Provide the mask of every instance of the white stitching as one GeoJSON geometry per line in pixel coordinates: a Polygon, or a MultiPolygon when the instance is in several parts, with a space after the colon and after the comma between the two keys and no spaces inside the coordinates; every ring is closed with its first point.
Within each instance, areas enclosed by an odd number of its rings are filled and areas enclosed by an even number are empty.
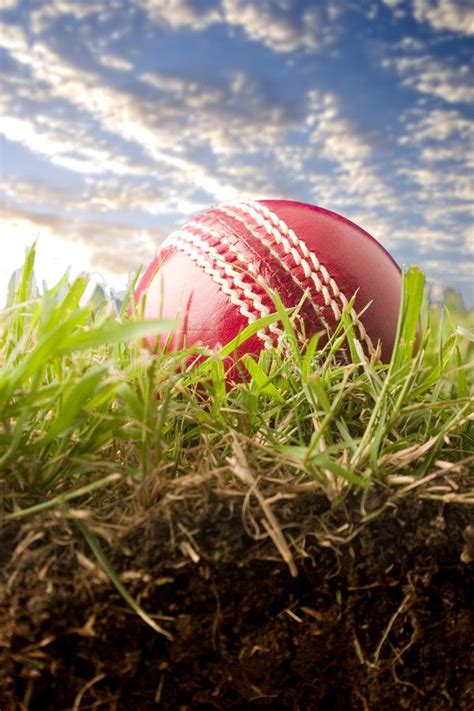
{"type": "MultiPolygon", "coordinates": [[[[321,267],[315,255],[307,250],[301,249],[302,242],[297,238],[294,232],[281,220],[282,225],[279,230],[274,224],[280,219],[273,213],[271,213],[272,220],[268,220],[262,217],[256,210],[260,204],[248,200],[238,203],[240,210],[248,215],[260,225],[275,242],[282,245],[286,255],[294,257],[294,252],[298,253],[296,247],[300,248],[303,254],[303,259],[300,258],[300,263],[303,267],[305,277],[313,281],[316,291],[322,294],[324,300],[325,306],[331,307],[336,321],[341,319],[341,314],[336,303],[332,300],[326,287],[321,281],[317,273],[321,267]],[[286,237],[282,236],[282,232],[288,234],[295,246],[292,246],[286,237]],[[309,259],[317,271],[312,270],[310,265],[307,260],[309,259]],[[308,256],[304,254],[305,251],[308,256]]],[[[236,209],[236,203],[231,203],[225,206],[227,210],[231,210],[236,209]]],[[[329,334],[329,326],[325,324],[326,328],[329,334]]],[[[321,318],[319,310],[317,315],[321,318]]],[[[295,264],[299,265],[295,259],[295,264]]]]}
{"type": "MultiPolygon", "coordinates": [[[[306,288],[292,271],[291,267],[283,261],[281,255],[276,252],[272,247],[272,241],[268,241],[259,234],[250,223],[243,218],[241,213],[247,214],[255,220],[260,226],[265,228],[265,220],[258,214],[250,214],[250,210],[242,209],[243,205],[238,202],[224,203],[216,206],[215,210],[220,211],[236,220],[244,226],[252,235],[256,239],[268,249],[273,258],[281,265],[304,294],[306,288]]],[[[266,229],[267,234],[271,235],[276,243],[282,245],[286,254],[292,254],[296,266],[302,266],[306,278],[309,278],[312,272],[306,260],[301,258],[297,250],[291,247],[286,239],[275,229],[266,229]]],[[[308,300],[320,321],[328,333],[330,332],[329,326],[322,314],[320,308],[309,294],[308,300]]],[[[317,284],[317,290],[321,291],[322,287],[318,279],[317,284]]]]}
{"type": "MultiPolygon", "coordinates": [[[[285,222],[274,213],[265,205],[259,202],[247,199],[243,199],[232,204],[243,204],[249,207],[248,212],[255,211],[266,218],[268,223],[279,229],[280,233],[288,235],[289,239],[297,249],[300,249],[304,256],[311,261],[315,270],[321,273],[325,282],[330,285],[334,295],[340,302],[345,309],[348,304],[347,298],[341,292],[333,278],[332,279],[323,264],[322,266],[317,257],[313,252],[309,251],[306,244],[301,240],[297,236],[293,230],[287,226],[285,222]]],[[[313,272],[311,276],[315,284],[317,290],[322,292],[326,306],[330,306],[337,322],[341,319],[342,315],[338,305],[331,297],[326,286],[322,285],[318,277],[313,272]]],[[[374,346],[362,323],[358,318],[354,309],[351,309],[350,315],[353,320],[361,338],[366,344],[370,354],[375,350],[374,346]]],[[[282,240],[285,250],[287,242],[282,240]]],[[[268,227],[264,224],[265,228],[268,232],[268,227]]]]}
{"type": "MultiPolygon", "coordinates": [[[[229,298],[231,302],[238,307],[241,314],[247,318],[249,325],[257,320],[256,310],[262,316],[270,315],[270,311],[261,301],[260,296],[253,291],[249,285],[242,281],[241,275],[232,268],[213,248],[190,231],[183,229],[171,233],[166,241],[166,247],[173,247],[184,253],[203,269],[229,298]],[[246,298],[246,302],[238,294],[239,289],[246,298]],[[210,257],[211,261],[206,258],[206,254],[210,257]],[[249,310],[253,307],[254,311],[249,310]]],[[[273,341],[261,328],[257,333],[258,337],[264,342],[266,349],[275,346],[273,341]]],[[[279,337],[283,337],[283,332],[274,324],[270,324],[269,330],[279,337]]]]}
{"type": "MultiPolygon", "coordinates": [[[[202,240],[198,246],[204,251],[208,253],[227,270],[230,264],[226,261],[226,253],[232,253],[240,263],[242,274],[249,272],[253,278],[268,294],[270,290],[268,285],[248,256],[244,253],[234,244],[228,240],[225,232],[221,232],[200,221],[209,213],[203,213],[184,224],[184,229],[218,241],[217,248],[202,240]],[[219,251],[219,247],[225,250],[224,255],[219,251]]],[[[280,255],[273,250],[261,238],[253,229],[252,235],[259,240],[270,250],[272,255],[286,270],[290,276],[299,287],[303,296],[305,288],[281,259],[280,255]]],[[[309,301],[313,306],[318,317],[329,332],[329,328],[323,317],[317,304],[313,302],[308,291],[309,301]]],[[[275,324],[271,324],[266,328],[279,338],[284,335],[282,330],[275,324]]],[[[241,274],[234,271],[230,274],[234,277],[234,282],[243,289],[249,286],[241,283],[241,274]]],[[[302,332],[297,330],[297,339],[303,344],[305,340],[302,332]]],[[[250,230],[249,226],[239,216],[239,221],[250,230]]],[[[211,211],[213,215],[219,210],[218,206],[211,211]]]]}
{"type": "MultiPolygon", "coordinates": [[[[183,229],[177,230],[175,234],[193,244],[211,257],[224,271],[227,275],[233,279],[234,284],[242,290],[244,294],[254,307],[263,316],[270,315],[270,310],[264,306],[259,295],[253,292],[251,285],[242,281],[247,269],[255,282],[260,285],[265,292],[269,293],[269,286],[264,279],[258,272],[256,268],[238,248],[227,240],[225,235],[204,224],[191,220],[185,224],[183,229]],[[217,249],[201,239],[199,235],[206,237],[212,237],[218,240],[220,245],[224,246],[226,250],[234,254],[242,266],[241,272],[237,271],[233,267],[217,249]]],[[[268,324],[267,329],[278,338],[282,338],[284,333],[276,323],[268,324]]]]}

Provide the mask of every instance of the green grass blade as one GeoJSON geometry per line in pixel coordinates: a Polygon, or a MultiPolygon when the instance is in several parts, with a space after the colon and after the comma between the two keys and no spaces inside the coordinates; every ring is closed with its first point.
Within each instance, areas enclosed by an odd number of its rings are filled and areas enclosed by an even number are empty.
{"type": "Polygon", "coordinates": [[[29,507],[15,511],[5,515],[5,520],[15,520],[24,519],[34,515],[54,508],[63,506],[66,503],[80,497],[88,495],[102,488],[109,486],[122,478],[119,473],[112,473],[78,488],[68,491],[29,507]]]}
{"type": "Polygon", "coordinates": [[[242,359],[243,362],[247,370],[256,386],[258,392],[284,405],[285,400],[271,381],[268,375],[264,371],[260,364],[256,362],[250,354],[245,354],[242,359]]]}
{"type": "Polygon", "coordinates": [[[152,629],[157,633],[163,635],[169,640],[173,640],[173,635],[155,622],[144,610],[128,591],[119,578],[115,570],[102,549],[96,537],[82,520],[75,517],[74,522],[89,546],[101,568],[132,610],[152,629]]]}
{"type": "Polygon", "coordinates": [[[400,377],[406,369],[410,367],[411,358],[414,352],[420,320],[420,313],[424,295],[424,288],[425,278],[423,273],[417,266],[412,266],[404,273],[403,280],[402,299],[400,309],[393,355],[391,361],[389,375],[389,379],[398,373],[400,377]]]}
{"type": "Polygon", "coordinates": [[[106,366],[96,366],[83,376],[78,382],[73,384],[66,389],[61,405],[58,410],[54,420],[46,431],[44,436],[37,442],[37,446],[43,446],[59,436],[65,433],[74,425],[76,420],[88,401],[96,391],[99,385],[103,380],[108,372],[106,366]]]}

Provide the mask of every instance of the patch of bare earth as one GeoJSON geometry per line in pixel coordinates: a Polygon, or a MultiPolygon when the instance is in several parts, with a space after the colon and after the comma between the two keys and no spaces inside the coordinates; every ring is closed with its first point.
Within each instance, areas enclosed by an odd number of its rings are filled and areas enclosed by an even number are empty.
{"type": "Polygon", "coordinates": [[[286,497],[265,495],[274,523],[253,493],[243,500],[241,492],[228,486],[224,493],[202,481],[187,487],[185,496],[176,495],[176,488],[156,493],[153,503],[116,522],[114,518],[86,519],[127,588],[172,638],[157,634],[133,613],[99,567],[73,520],[60,513],[44,514],[26,522],[4,525],[0,533],[0,706],[3,711],[82,709],[292,709],[330,711],[410,709],[471,711],[474,707],[472,624],[470,617],[473,595],[473,537],[467,505],[426,500],[414,494],[393,502],[370,521],[362,519],[385,502],[386,493],[366,501],[347,501],[335,509],[320,492],[299,490],[286,497]],[[282,559],[287,544],[291,559],[282,559]]]}

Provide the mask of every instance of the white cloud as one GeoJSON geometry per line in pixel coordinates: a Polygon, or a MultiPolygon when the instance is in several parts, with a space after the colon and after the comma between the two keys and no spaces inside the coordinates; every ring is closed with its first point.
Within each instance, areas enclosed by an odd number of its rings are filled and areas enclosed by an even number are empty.
{"type": "Polygon", "coordinates": [[[411,36],[405,36],[400,40],[399,45],[402,50],[412,51],[422,51],[425,45],[422,41],[418,39],[411,36]]]}
{"type": "Polygon", "coordinates": [[[459,247],[458,236],[451,233],[445,230],[427,225],[423,225],[418,227],[413,227],[409,229],[401,229],[397,230],[397,239],[400,241],[406,241],[407,243],[416,244],[417,252],[424,255],[426,254],[433,255],[433,253],[447,253],[459,247]]]}
{"type": "MultiPolygon", "coordinates": [[[[92,15],[100,15],[106,12],[107,6],[100,0],[87,0],[87,2],[77,2],[77,0],[50,0],[41,4],[31,12],[29,18],[31,28],[35,34],[40,34],[54,21],[59,18],[65,16],[70,16],[79,21],[84,19],[92,15]]],[[[114,0],[111,1],[112,8],[114,4],[114,0]]]]}
{"type": "Polygon", "coordinates": [[[432,219],[434,211],[437,209],[445,227],[450,214],[449,207],[457,203],[464,203],[464,213],[467,215],[471,213],[471,208],[474,197],[474,185],[471,172],[467,172],[463,167],[459,168],[455,165],[446,168],[442,171],[435,171],[431,165],[424,167],[421,163],[420,167],[402,167],[397,170],[397,175],[406,178],[415,189],[417,203],[424,208],[428,219],[432,219]]]}
{"type": "Polygon", "coordinates": [[[160,0],[136,0],[137,4],[146,11],[153,22],[174,30],[202,31],[215,24],[226,24],[230,31],[241,30],[248,39],[260,43],[277,53],[288,53],[300,50],[314,51],[331,43],[337,30],[334,26],[329,29],[330,19],[334,9],[332,5],[326,8],[310,6],[299,11],[293,4],[284,0],[261,0],[257,3],[251,3],[246,0],[215,0],[207,4],[192,3],[188,0],[169,0],[166,4],[160,0]]]}
{"type": "Polygon", "coordinates": [[[225,97],[222,91],[213,88],[179,76],[173,76],[155,72],[146,72],[139,77],[141,81],[156,89],[164,95],[166,95],[168,101],[172,99],[174,107],[177,103],[192,109],[206,109],[213,105],[216,107],[224,101],[225,97]]]}
{"type": "Polygon", "coordinates": [[[12,10],[17,8],[18,4],[18,0],[1,0],[0,8],[0,12],[3,11],[7,11],[12,10]]]}
{"type": "Polygon", "coordinates": [[[417,21],[427,23],[435,30],[440,31],[446,30],[466,35],[470,35],[474,34],[474,6],[470,0],[413,0],[413,9],[414,15],[417,21]]]}
{"type": "MultiPolygon", "coordinates": [[[[326,197],[329,206],[351,206],[364,204],[373,222],[375,210],[391,211],[396,205],[395,197],[390,187],[376,171],[374,165],[375,156],[370,143],[352,123],[345,119],[338,98],[332,93],[313,90],[308,93],[308,113],[306,117],[306,124],[308,128],[308,146],[312,160],[323,158],[331,163],[335,170],[335,174],[330,176],[314,173],[309,165],[306,168],[307,181],[312,185],[315,193],[326,197]]],[[[386,224],[383,232],[388,233],[386,224]]]]}
{"type": "Polygon", "coordinates": [[[469,67],[465,64],[457,67],[447,64],[443,64],[435,58],[428,55],[423,55],[416,57],[400,57],[392,59],[386,58],[381,65],[385,67],[394,67],[402,79],[402,84],[415,90],[420,93],[434,96],[440,98],[448,103],[471,103],[474,99],[474,87],[470,75],[469,67]]]}
{"type": "Polygon", "coordinates": [[[474,127],[472,122],[461,114],[459,110],[449,109],[426,110],[416,109],[406,113],[401,117],[401,121],[406,127],[406,134],[401,137],[400,144],[413,143],[420,144],[428,141],[443,142],[451,139],[465,144],[465,149],[469,149],[469,145],[474,137],[474,127]]]}
{"type": "Polygon", "coordinates": [[[45,184],[44,182],[34,181],[26,179],[17,179],[4,175],[0,175],[0,193],[2,196],[2,205],[4,206],[8,203],[23,205],[36,201],[40,204],[45,207],[53,206],[57,209],[69,203],[74,194],[65,190],[45,184]]]}
{"type": "MultiPolygon", "coordinates": [[[[7,44],[11,57],[27,67],[31,73],[31,81],[48,85],[49,99],[62,99],[97,122],[97,128],[125,141],[139,145],[150,160],[163,169],[172,171],[177,182],[185,186],[198,186],[206,190],[217,199],[232,199],[236,194],[232,186],[223,184],[212,173],[201,164],[180,156],[181,143],[170,141],[170,133],[177,130],[176,111],[169,106],[171,122],[166,120],[166,107],[163,103],[158,117],[156,104],[139,99],[133,94],[106,86],[98,76],[75,67],[60,57],[44,43],[36,43],[32,48],[21,32],[16,32],[7,44]]],[[[4,116],[4,127],[11,139],[33,142],[34,147],[41,151],[42,136],[36,124],[32,125],[31,121],[4,116]]],[[[81,157],[65,155],[70,149],[62,148],[63,154],[52,158],[56,163],[77,171],[99,172],[99,167],[94,171],[92,164],[87,167],[81,163],[81,157]]],[[[77,126],[70,127],[77,141],[77,126]]]]}
{"type": "Polygon", "coordinates": [[[461,145],[455,147],[445,146],[432,146],[423,148],[420,155],[422,161],[425,161],[429,163],[450,162],[459,162],[464,163],[468,169],[474,168],[474,155],[470,153],[466,155],[461,145]]]}
{"type": "Polygon", "coordinates": [[[110,68],[114,70],[124,72],[128,72],[132,71],[133,67],[133,63],[126,59],[122,57],[111,54],[106,53],[98,54],[98,59],[101,65],[105,67],[110,68]]]}
{"type": "Polygon", "coordinates": [[[450,261],[442,256],[437,259],[427,259],[424,264],[429,279],[433,278],[445,288],[449,287],[453,287],[457,289],[464,287],[465,293],[469,295],[468,298],[471,303],[474,298],[474,288],[472,278],[472,272],[473,266],[472,261],[450,261]]]}
{"type": "Polygon", "coordinates": [[[399,143],[416,155],[416,159],[410,161],[409,165],[398,166],[397,173],[407,178],[418,187],[417,200],[426,202],[426,209],[431,218],[453,226],[452,219],[458,216],[468,216],[474,196],[474,182],[472,178],[473,160],[472,144],[474,136],[474,125],[458,111],[451,109],[423,110],[418,108],[407,113],[401,120],[406,129],[399,143]],[[432,164],[443,161],[442,167],[432,164]]]}
{"type": "MultiPolygon", "coordinates": [[[[474,271],[474,262],[473,264],[474,256],[474,227],[472,221],[463,231],[462,235],[463,245],[463,253],[470,257],[471,261],[471,266],[474,271]]],[[[471,277],[473,272],[471,271],[471,277]]]]}
{"type": "MultiPolygon", "coordinates": [[[[41,211],[59,215],[64,213],[89,215],[94,214],[108,215],[118,211],[123,211],[154,215],[167,215],[180,212],[175,199],[166,191],[160,190],[153,181],[144,179],[132,179],[107,177],[103,178],[94,175],[87,178],[81,186],[66,190],[33,180],[20,180],[6,176],[0,177],[0,191],[4,206],[14,210],[24,209],[29,205],[41,206],[41,211]]],[[[185,215],[200,208],[189,203],[188,209],[183,211],[185,215]]]]}
{"type": "Polygon", "coordinates": [[[342,170],[354,176],[371,154],[370,146],[341,115],[340,109],[336,96],[328,92],[324,93],[317,90],[311,90],[308,95],[308,104],[309,112],[306,118],[306,124],[310,130],[310,141],[321,146],[321,155],[338,164],[342,170]]]}
{"type": "MultiPolygon", "coordinates": [[[[286,157],[282,147],[288,145],[290,131],[299,130],[299,120],[295,111],[276,98],[269,98],[266,89],[241,72],[230,74],[226,88],[211,87],[182,77],[148,72],[140,79],[157,92],[144,98],[106,85],[100,76],[71,65],[41,41],[30,47],[23,33],[18,31],[7,34],[6,45],[11,56],[31,74],[26,80],[20,103],[15,78],[4,98],[3,131],[9,140],[19,142],[37,155],[43,155],[53,164],[83,175],[116,175],[125,180],[134,176],[152,179],[157,186],[166,185],[165,205],[160,206],[147,195],[139,197],[137,189],[127,186],[127,192],[134,195],[131,203],[156,215],[157,211],[197,204],[192,191],[205,190],[214,201],[229,199],[241,194],[277,194],[274,182],[286,157]],[[229,164],[235,161],[242,167],[259,154],[259,170],[229,170],[229,164]],[[45,108],[58,99],[68,106],[68,112],[55,116],[45,108]],[[204,161],[190,158],[196,150],[208,152],[207,167],[204,161]],[[130,148],[134,145],[141,149],[143,157],[130,159],[130,148]],[[29,99],[27,84],[42,88],[29,99]]],[[[108,209],[114,200],[109,196],[101,202],[102,209],[108,209]]],[[[124,204],[117,194],[117,208],[124,204]]]]}
{"type": "Polygon", "coordinates": [[[42,117],[38,114],[33,118],[18,118],[13,116],[3,115],[0,119],[0,132],[9,140],[27,147],[33,153],[44,156],[54,165],[66,168],[73,172],[86,175],[112,173],[119,175],[143,173],[143,168],[139,168],[132,160],[125,156],[116,155],[112,150],[101,149],[89,136],[78,136],[73,127],[67,121],[59,122],[47,116],[42,117]]]}
{"type": "Polygon", "coordinates": [[[303,49],[310,50],[315,50],[318,46],[319,17],[316,8],[310,8],[306,10],[295,20],[294,13],[289,13],[285,4],[264,0],[258,3],[250,3],[245,0],[222,0],[222,7],[223,19],[230,25],[242,29],[249,39],[261,43],[275,51],[285,53],[303,49]]]}
{"type": "Polygon", "coordinates": [[[260,43],[275,52],[287,53],[299,50],[314,51],[332,42],[338,30],[336,26],[329,27],[334,16],[334,4],[319,7],[311,6],[299,10],[285,0],[261,0],[257,3],[250,3],[246,0],[210,0],[204,3],[191,0],[135,0],[130,4],[119,0],[106,4],[96,0],[85,3],[79,3],[72,0],[51,0],[30,13],[30,26],[35,34],[41,34],[60,17],[69,16],[79,21],[93,15],[100,17],[121,16],[135,7],[145,12],[153,23],[173,31],[185,30],[195,32],[201,32],[214,25],[225,25],[230,31],[241,30],[249,40],[260,43]]]}
{"type": "Polygon", "coordinates": [[[386,5],[393,13],[395,18],[399,19],[400,18],[404,18],[406,15],[406,11],[405,0],[382,0],[384,5],[386,5]]]}
{"type": "Polygon", "coordinates": [[[222,16],[218,3],[212,2],[210,8],[198,7],[188,0],[167,0],[167,3],[160,0],[135,0],[136,4],[145,10],[153,21],[157,23],[168,27],[174,30],[181,29],[196,31],[201,31],[205,29],[216,22],[222,21],[222,16]]]}
{"type": "Polygon", "coordinates": [[[417,22],[428,25],[433,30],[437,32],[450,32],[469,36],[474,34],[474,7],[471,0],[412,0],[408,3],[404,0],[383,0],[384,4],[390,8],[398,18],[404,17],[408,10],[417,22]]]}
{"type": "Polygon", "coordinates": [[[2,266],[0,272],[0,282],[7,280],[13,270],[21,266],[24,256],[24,250],[36,240],[44,255],[41,272],[49,282],[54,278],[59,278],[69,265],[73,265],[73,271],[92,271],[98,269],[117,280],[117,276],[123,276],[148,263],[167,233],[167,230],[141,230],[125,224],[89,220],[79,221],[61,217],[56,214],[42,214],[23,208],[0,207],[0,229],[2,236],[2,266]],[[49,262],[45,259],[49,253],[49,262]]]}

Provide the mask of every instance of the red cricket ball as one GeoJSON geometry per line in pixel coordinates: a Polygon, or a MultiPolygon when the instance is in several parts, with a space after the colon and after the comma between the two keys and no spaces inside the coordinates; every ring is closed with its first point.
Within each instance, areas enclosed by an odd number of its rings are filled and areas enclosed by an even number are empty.
{"type": "MultiPolygon", "coordinates": [[[[365,231],[347,219],[326,209],[294,201],[242,199],[221,204],[195,216],[167,238],[141,280],[136,293],[137,301],[146,292],[145,316],[149,318],[177,318],[180,325],[171,338],[173,349],[200,343],[211,348],[226,344],[259,317],[275,312],[270,291],[277,291],[286,307],[296,306],[307,292],[300,312],[307,337],[319,330],[331,335],[340,320],[343,309],[355,293],[354,316],[370,304],[356,324],[356,334],[367,354],[380,342],[382,360],[387,361],[392,353],[401,296],[401,275],[399,267],[385,249],[365,231]]],[[[262,348],[276,345],[282,329],[277,322],[249,338],[239,349],[239,357],[246,353],[258,354],[262,348]]]]}

